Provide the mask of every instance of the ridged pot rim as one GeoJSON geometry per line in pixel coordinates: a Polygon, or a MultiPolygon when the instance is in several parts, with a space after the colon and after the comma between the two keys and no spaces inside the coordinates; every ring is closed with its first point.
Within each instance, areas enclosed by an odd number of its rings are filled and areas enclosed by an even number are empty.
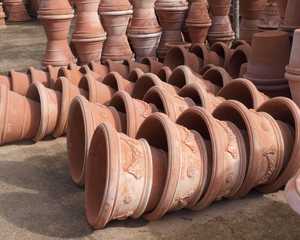
{"type": "Polygon", "coordinates": [[[125,10],[123,11],[114,11],[100,12],[100,16],[112,16],[127,15],[132,15],[133,11],[134,10],[125,10]]]}

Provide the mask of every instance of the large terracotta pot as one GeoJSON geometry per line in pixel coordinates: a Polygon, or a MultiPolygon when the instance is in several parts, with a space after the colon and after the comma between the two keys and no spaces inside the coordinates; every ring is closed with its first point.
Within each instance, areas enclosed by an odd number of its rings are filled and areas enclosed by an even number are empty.
{"type": "Polygon", "coordinates": [[[84,0],[76,0],[75,2],[77,10],[77,15],[76,19],[75,30],[72,36],[72,43],[74,44],[77,55],[78,53],[79,62],[82,64],[86,64],[92,61],[100,62],[103,44],[103,43],[106,38],[106,34],[100,22],[98,12],[99,5],[101,0],[92,0],[88,1],[84,0]]]}
{"type": "Polygon", "coordinates": [[[38,131],[39,126],[41,117],[41,112],[39,103],[30,99],[8,90],[8,88],[4,86],[0,86],[0,145],[2,145],[26,139],[31,139],[35,137],[38,131]]]}
{"type": "Polygon", "coordinates": [[[155,3],[155,10],[160,24],[162,28],[162,34],[159,46],[157,50],[157,54],[160,59],[164,59],[165,56],[168,50],[166,43],[183,43],[183,38],[181,30],[183,26],[186,15],[188,8],[188,2],[184,0],[185,1],[177,0],[173,1],[169,0],[157,0],[155,3]]]}
{"type": "Polygon", "coordinates": [[[8,16],[8,21],[13,22],[24,22],[30,20],[30,18],[26,10],[23,0],[5,0],[4,2],[6,10],[6,12],[8,16]]]}
{"type": "Polygon", "coordinates": [[[145,57],[156,57],[156,52],[161,36],[162,32],[157,20],[154,9],[154,4],[156,0],[143,0],[145,1],[133,0],[133,16],[130,23],[128,27],[127,34],[134,52],[136,60],[139,61],[145,57]]]}
{"type": "Polygon", "coordinates": [[[48,39],[46,51],[44,58],[42,62],[45,66],[49,65],[58,66],[65,66],[76,61],[70,49],[67,39],[72,18],[73,18],[73,10],[67,0],[62,0],[58,3],[54,0],[41,0],[40,7],[38,13],[38,17],[41,21],[43,25],[48,39]]]}

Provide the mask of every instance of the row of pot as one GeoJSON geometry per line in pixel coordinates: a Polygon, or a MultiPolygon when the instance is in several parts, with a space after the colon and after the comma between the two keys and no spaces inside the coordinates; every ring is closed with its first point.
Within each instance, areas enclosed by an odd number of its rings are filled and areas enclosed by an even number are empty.
{"type": "MultiPolygon", "coordinates": [[[[125,120],[124,114],[117,114],[117,108],[92,105],[79,97],[73,101],[70,113],[82,122],[88,120],[94,123],[87,125],[94,128],[90,142],[81,144],[72,153],[73,143],[84,137],[84,125],[80,124],[75,127],[82,129],[72,133],[71,120],[68,135],[68,146],[72,175],[85,180],[85,207],[87,219],[90,225],[97,229],[105,227],[108,222],[115,219],[138,218],[142,216],[149,220],[156,220],[164,216],[167,212],[186,208],[194,210],[202,210],[218,199],[244,197],[254,188],[265,193],[279,190],[300,167],[298,159],[300,153],[297,146],[299,142],[299,131],[300,111],[293,101],[286,98],[275,98],[267,101],[256,110],[250,110],[241,103],[233,100],[228,100],[218,105],[212,113],[200,107],[185,108],[175,121],[162,113],[150,113],[154,109],[149,106],[141,109],[147,109],[147,114],[140,114],[143,120],[136,132],[136,136],[129,136],[121,132],[132,123],[125,120]],[[86,162],[82,161],[75,163],[71,160],[81,152],[87,155],[86,162]],[[97,108],[103,117],[99,126],[91,112],[97,108]],[[85,110],[85,114],[79,113],[85,110]]],[[[112,106],[122,106],[116,99],[112,106]]],[[[116,96],[121,96],[123,92],[119,92],[116,96]]]]}

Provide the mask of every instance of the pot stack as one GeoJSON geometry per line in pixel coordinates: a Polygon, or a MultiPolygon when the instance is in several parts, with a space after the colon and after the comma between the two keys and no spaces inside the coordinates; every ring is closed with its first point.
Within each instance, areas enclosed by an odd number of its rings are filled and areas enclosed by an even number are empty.
{"type": "Polygon", "coordinates": [[[30,20],[30,18],[25,7],[23,0],[5,0],[4,3],[9,22],[24,22],[30,20]]]}
{"type": "Polygon", "coordinates": [[[127,34],[134,52],[135,54],[135,60],[139,61],[146,57],[156,57],[156,52],[158,47],[162,32],[160,27],[155,13],[154,6],[156,0],[147,0],[141,1],[137,0],[133,0],[133,15],[127,31],[127,34]]]}

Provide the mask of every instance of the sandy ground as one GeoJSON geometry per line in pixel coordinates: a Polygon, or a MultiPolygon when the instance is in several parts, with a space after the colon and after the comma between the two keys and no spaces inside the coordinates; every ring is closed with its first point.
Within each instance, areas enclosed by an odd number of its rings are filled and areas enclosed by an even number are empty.
{"type": "MultiPolygon", "coordinates": [[[[13,145],[0,147],[0,239],[10,240],[15,239],[103,239],[107,240],[114,239],[134,239],[193,240],[230,240],[234,239],[243,240],[300,240],[300,217],[293,212],[286,203],[283,192],[267,195],[263,195],[254,192],[244,199],[240,200],[224,200],[201,212],[181,211],[169,214],[159,221],[150,223],[143,220],[116,221],[109,224],[106,229],[99,231],[93,231],[87,224],[84,214],[84,197],[83,190],[74,185],[69,176],[65,141],[64,137],[56,140],[49,140],[34,144],[30,142],[24,142],[13,145]]],[[[12,68],[19,70],[25,70],[28,65],[38,66],[45,47],[45,40],[43,29],[34,22],[21,25],[10,25],[6,30],[0,30],[0,72],[5,72],[12,68]]]]}

